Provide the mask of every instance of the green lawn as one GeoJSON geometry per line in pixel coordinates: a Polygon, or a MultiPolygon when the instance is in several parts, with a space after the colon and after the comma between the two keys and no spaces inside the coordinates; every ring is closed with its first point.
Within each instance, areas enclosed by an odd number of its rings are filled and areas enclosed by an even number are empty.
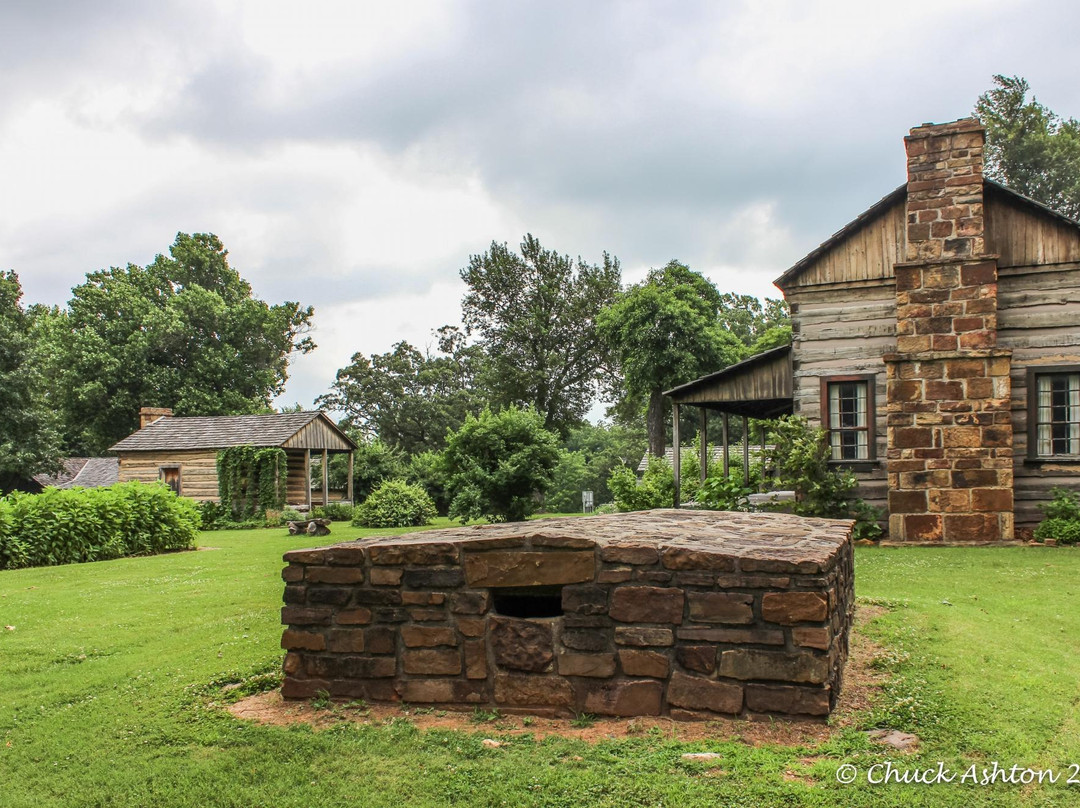
{"type": "MultiPolygon", "coordinates": [[[[308,537],[288,537],[282,529],[202,534],[201,543],[214,550],[0,574],[0,806],[411,806],[894,805],[1074,805],[1080,803],[1080,786],[866,785],[866,767],[890,759],[902,767],[946,765],[960,772],[972,763],[1051,767],[1068,776],[1067,764],[1080,760],[1080,607],[1080,550],[1039,548],[859,549],[856,576],[859,600],[891,607],[866,629],[890,651],[879,662],[891,671],[882,703],[865,716],[864,726],[893,726],[917,733],[924,740],[917,756],[887,755],[853,728],[820,748],[750,747],[736,740],[682,744],[652,735],[590,746],[574,740],[513,738],[497,750],[482,747],[483,733],[419,732],[405,719],[386,726],[345,726],[324,730],[267,727],[241,722],[210,702],[221,697],[222,685],[277,671],[282,552],[313,544],[308,537]],[[684,762],[686,751],[719,751],[725,777],[706,776],[709,765],[684,762]],[[858,766],[861,778],[852,786],[839,785],[834,774],[844,762],[858,766]],[[785,769],[808,775],[806,782],[784,780],[785,769]]],[[[333,539],[390,531],[362,531],[337,525],[333,539]]]]}

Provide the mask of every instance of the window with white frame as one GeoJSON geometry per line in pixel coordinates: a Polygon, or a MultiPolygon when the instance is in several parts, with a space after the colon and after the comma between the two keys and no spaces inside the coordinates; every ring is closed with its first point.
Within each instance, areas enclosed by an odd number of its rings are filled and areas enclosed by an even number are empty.
{"type": "Polygon", "coordinates": [[[837,377],[823,379],[824,426],[828,433],[833,461],[861,461],[872,460],[874,456],[873,423],[873,376],[837,377]]]}
{"type": "Polygon", "coordinates": [[[1034,369],[1034,405],[1030,411],[1034,424],[1034,441],[1035,455],[1041,457],[1080,456],[1080,368],[1063,369],[1055,368],[1050,372],[1040,372],[1034,369]]]}

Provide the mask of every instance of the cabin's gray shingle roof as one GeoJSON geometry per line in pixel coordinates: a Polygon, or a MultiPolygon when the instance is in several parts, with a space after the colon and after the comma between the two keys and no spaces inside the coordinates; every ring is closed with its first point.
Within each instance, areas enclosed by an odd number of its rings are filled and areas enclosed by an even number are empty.
{"type": "Polygon", "coordinates": [[[74,478],[59,487],[101,487],[111,485],[118,481],[119,465],[118,457],[95,457],[86,459],[87,461],[82,468],[74,478]]]}
{"type": "Polygon", "coordinates": [[[43,487],[67,487],[70,482],[82,469],[91,458],[82,457],[61,458],[62,470],[56,474],[39,474],[33,475],[33,480],[43,487]]]}
{"type": "Polygon", "coordinates": [[[118,459],[114,457],[76,457],[62,459],[63,469],[58,475],[35,474],[33,479],[43,487],[68,488],[79,486],[88,488],[112,485],[118,481],[118,459]]]}
{"type": "Polygon", "coordinates": [[[232,416],[168,417],[161,418],[114,445],[110,450],[115,452],[196,449],[216,449],[242,445],[265,446],[281,446],[303,428],[320,416],[319,410],[303,412],[232,416]]]}

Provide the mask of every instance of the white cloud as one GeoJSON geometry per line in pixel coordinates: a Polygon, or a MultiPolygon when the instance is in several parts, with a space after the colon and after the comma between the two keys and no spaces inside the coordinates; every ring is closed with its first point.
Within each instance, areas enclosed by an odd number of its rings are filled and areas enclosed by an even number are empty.
{"type": "Polygon", "coordinates": [[[464,283],[451,281],[434,283],[425,293],[405,294],[367,300],[356,300],[330,304],[319,308],[312,337],[321,347],[313,353],[296,358],[290,370],[291,378],[289,388],[278,400],[283,405],[298,402],[309,407],[314,398],[328,389],[338,369],[347,365],[355,352],[366,356],[387,352],[399,341],[407,341],[421,350],[437,351],[437,339],[432,332],[443,325],[460,325],[458,304],[465,291],[464,283]]]}
{"type": "Polygon", "coordinates": [[[1042,100],[1064,115],[1080,115],[1080,88],[1066,59],[1080,16],[1076,4],[995,0],[912,0],[904,5],[857,2],[502,2],[212,0],[70,2],[0,4],[0,177],[0,266],[20,272],[29,302],[63,303],[86,271],[126,262],[147,263],[181,231],[215,231],[260,297],[316,304],[319,351],[298,360],[284,400],[310,403],[354,351],[382,352],[402,338],[423,344],[431,329],[459,317],[458,269],[493,240],[515,243],[528,230],[554,249],[597,262],[603,249],[621,258],[627,282],[675,257],[704,272],[726,290],[773,296],[772,278],[904,179],[901,137],[912,124],[965,116],[994,72],[1025,74],[1042,100]]]}

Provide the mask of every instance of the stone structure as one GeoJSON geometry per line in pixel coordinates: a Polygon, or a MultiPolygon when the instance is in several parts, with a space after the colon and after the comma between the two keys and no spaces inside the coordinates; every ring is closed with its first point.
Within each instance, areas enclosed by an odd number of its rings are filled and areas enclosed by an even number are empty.
{"type": "Polygon", "coordinates": [[[1010,411],[1010,350],[997,348],[997,256],[987,254],[984,221],[983,176],[984,130],[975,119],[965,119],[951,124],[918,127],[905,139],[908,157],[907,214],[907,262],[895,264],[897,314],[896,353],[885,356],[887,387],[887,452],[889,536],[896,540],[963,542],[1013,539],[1013,434],[1010,411]]]}
{"type": "Polygon", "coordinates": [[[768,713],[791,716],[827,716],[841,687],[853,606],[851,522],[784,515],[661,510],[649,512],[458,528],[367,540],[285,554],[284,697],[308,699],[323,689],[335,697],[431,704],[470,709],[480,706],[541,714],[664,715],[681,718],[768,713]]]}

